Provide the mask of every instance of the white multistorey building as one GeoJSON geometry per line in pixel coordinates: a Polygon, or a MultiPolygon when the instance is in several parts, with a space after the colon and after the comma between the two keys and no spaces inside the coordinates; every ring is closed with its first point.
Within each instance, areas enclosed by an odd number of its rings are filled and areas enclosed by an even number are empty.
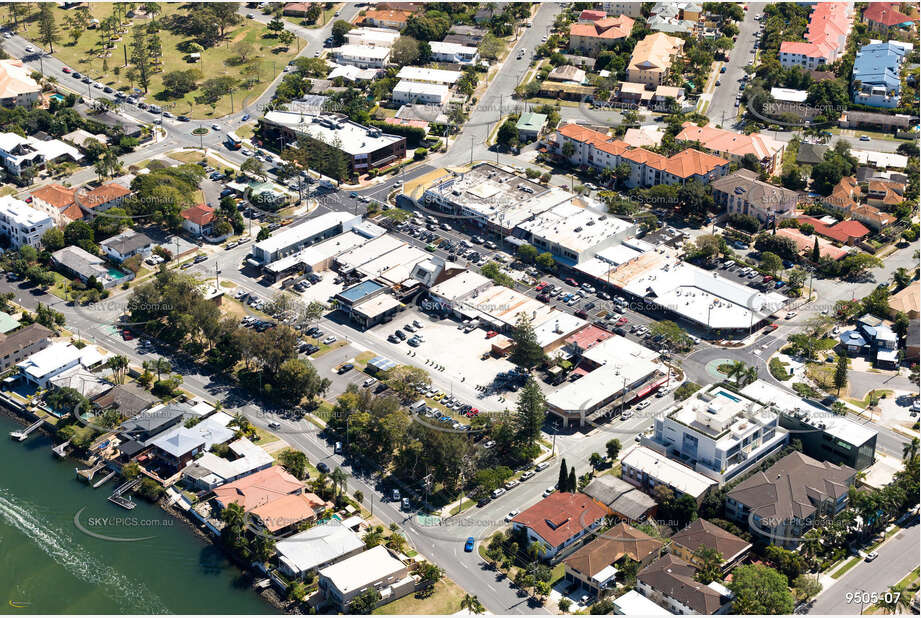
{"type": "Polygon", "coordinates": [[[388,47],[382,46],[358,45],[347,44],[332,50],[331,54],[338,64],[345,64],[362,68],[383,68],[388,63],[391,51],[388,47]]]}
{"type": "Polygon", "coordinates": [[[399,82],[392,92],[391,98],[394,103],[403,104],[413,103],[441,107],[448,101],[451,95],[450,89],[447,85],[441,84],[425,83],[406,80],[404,79],[399,82]]]}
{"type": "Polygon", "coordinates": [[[785,444],[788,438],[788,432],[779,426],[778,415],[769,408],[758,402],[720,386],[713,386],[676,405],[655,418],[653,444],[646,445],[661,451],[668,456],[692,467],[698,472],[722,484],[730,480],[785,444]]]}
{"type": "Polygon", "coordinates": [[[458,71],[453,71],[410,66],[405,66],[400,69],[396,76],[399,80],[408,80],[414,82],[440,84],[451,86],[455,84],[463,74],[458,71]]]}
{"type": "Polygon", "coordinates": [[[399,32],[386,28],[362,27],[351,30],[345,34],[346,41],[350,45],[361,45],[373,47],[382,47],[391,48],[400,36],[399,32]]]}
{"type": "Polygon", "coordinates": [[[476,63],[479,58],[477,48],[454,43],[446,42],[431,41],[429,44],[432,52],[432,60],[439,62],[445,62],[464,65],[476,63]]]}
{"type": "Polygon", "coordinates": [[[48,214],[32,208],[26,203],[8,195],[0,198],[0,234],[9,238],[11,246],[16,249],[24,245],[29,245],[36,248],[40,246],[42,237],[45,232],[55,226],[54,221],[48,214]]]}

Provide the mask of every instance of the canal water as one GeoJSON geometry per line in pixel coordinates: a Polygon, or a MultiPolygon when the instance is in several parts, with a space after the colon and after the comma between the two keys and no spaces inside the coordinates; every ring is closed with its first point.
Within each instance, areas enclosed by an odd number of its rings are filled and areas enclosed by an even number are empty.
{"type": "Polygon", "coordinates": [[[278,613],[244,585],[240,571],[227,561],[222,552],[194,534],[188,524],[137,498],[138,507],[128,512],[106,500],[116,486],[113,478],[97,490],[75,479],[74,462],[53,457],[50,439],[36,432],[23,444],[9,439],[8,433],[23,426],[0,414],[0,614],[205,614],[241,614],[278,613]]]}

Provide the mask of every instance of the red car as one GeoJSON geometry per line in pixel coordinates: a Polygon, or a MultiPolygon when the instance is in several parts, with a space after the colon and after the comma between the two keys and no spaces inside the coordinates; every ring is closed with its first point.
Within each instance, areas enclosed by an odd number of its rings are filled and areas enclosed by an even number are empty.
{"type": "Polygon", "coordinates": [[[134,337],[129,329],[123,329],[122,334],[124,340],[127,341],[133,340],[134,337]]]}
{"type": "Polygon", "coordinates": [[[628,318],[624,317],[621,317],[616,323],[617,326],[622,326],[628,322],[628,318]]]}
{"type": "Polygon", "coordinates": [[[542,302],[547,303],[548,303],[550,299],[549,298],[546,294],[537,294],[536,299],[542,302]]]}
{"type": "Polygon", "coordinates": [[[71,73],[71,69],[67,67],[63,67],[62,70],[65,74],[67,74],[71,73]]]}
{"type": "Polygon", "coordinates": [[[575,287],[578,287],[578,283],[572,278],[568,278],[564,281],[568,284],[575,287]]]}
{"type": "Polygon", "coordinates": [[[778,328],[778,325],[775,323],[773,323],[769,325],[763,330],[766,332],[772,332],[778,328]]]}
{"type": "Polygon", "coordinates": [[[499,334],[495,331],[491,330],[486,333],[486,338],[489,339],[497,336],[499,334]]]}
{"type": "Polygon", "coordinates": [[[548,284],[546,282],[540,281],[535,287],[536,290],[539,291],[543,290],[548,284]]]}

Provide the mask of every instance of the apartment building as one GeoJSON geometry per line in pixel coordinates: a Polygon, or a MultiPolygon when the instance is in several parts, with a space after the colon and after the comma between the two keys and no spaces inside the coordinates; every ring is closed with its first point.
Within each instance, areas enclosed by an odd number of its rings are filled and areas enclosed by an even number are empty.
{"type": "Polygon", "coordinates": [[[600,52],[611,47],[615,41],[625,39],[630,36],[635,22],[632,18],[625,15],[614,17],[604,16],[600,19],[588,21],[587,23],[576,23],[570,25],[569,38],[569,50],[584,55],[594,57],[600,52]]]}
{"type": "Polygon", "coordinates": [[[820,2],[815,4],[805,36],[806,41],[782,41],[779,51],[779,59],[782,66],[788,68],[796,66],[806,69],[815,69],[823,65],[830,65],[845,52],[847,36],[851,28],[851,8],[847,2],[820,2]]]}
{"type": "Polygon", "coordinates": [[[682,51],[684,43],[683,39],[671,36],[661,32],[657,32],[647,36],[635,46],[632,56],[627,68],[627,81],[657,86],[663,84],[673,61],[682,51]]]}
{"type": "Polygon", "coordinates": [[[379,69],[385,67],[389,61],[391,51],[388,47],[378,46],[348,44],[331,50],[331,54],[337,63],[354,66],[360,68],[372,68],[379,69]]]}
{"type": "Polygon", "coordinates": [[[51,216],[30,206],[26,203],[10,195],[0,196],[0,233],[8,238],[12,248],[17,249],[25,244],[36,248],[40,248],[42,235],[48,230],[55,227],[55,221],[51,216]]]}
{"type": "Polygon", "coordinates": [[[72,221],[83,218],[83,212],[76,203],[74,198],[75,190],[63,186],[56,183],[52,183],[32,191],[32,206],[51,216],[54,220],[56,225],[63,227],[72,221]]]}
{"type": "Polygon", "coordinates": [[[735,213],[753,216],[762,224],[792,216],[799,196],[795,191],[760,181],[757,174],[747,169],[740,169],[711,183],[712,193],[716,204],[725,208],[727,213],[735,213]]]}
{"type": "Polygon", "coordinates": [[[613,169],[622,163],[628,165],[631,171],[626,183],[629,187],[647,187],[659,184],[681,185],[693,180],[707,184],[729,173],[730,162],[724,158],[689,149],[668,157],[640,148],[632,148],[626,143],[580,125],[568,124],[558,130],[550,150],[555,154],[565,157],[573,164],[594,167],[601,169],[613,169]],[[567,143],[573,144],[573,153],[567,157],[564,152],[567,143]]]}
{"type": "Polygon", "coordinates": [[[890,109],[899,106],[901,94],[901,65],[908,51],[902,46],[891,42],[866,44],[858,51],[854,61],[852,76],[853,103],[890,109]]]}
{"type": "Polygon", "coordinates": [[[441,84],[423,83],[406,80],[399,81],[392,91],[391,99],[394,103],[403,104],[420,104],[441,107],[445,105],[451,96],[450,88],[446,85],[441,84]]]}
{"type": "Polygon", "coordinates": [[[433,41],[429,43],[431,49],[433,61],[465,65],[473,64],[477,62],[479,57],[477,48],[454,43],[433,41]]]}
{"type": "Polygon", "coordinates": [[[0,60],[0,105],[7,107],[24,106],[29,107],[37,102],[42,88],[31,76],[35,70],[30,67],[25,66],[20,59],[13,58],[0,60]]]}
{"type": "Polygon", "coordinates": [[[708,125],[702,127],[690,122],[685,122],[682,131],[674,138],[677,140],[698,141],[706,151],[735,162],[740,163],[747,154],[756,157],[765,172],[772,175],[780,169],[786,144],[765,134],[758,133],[742,134],[708,125]]]}

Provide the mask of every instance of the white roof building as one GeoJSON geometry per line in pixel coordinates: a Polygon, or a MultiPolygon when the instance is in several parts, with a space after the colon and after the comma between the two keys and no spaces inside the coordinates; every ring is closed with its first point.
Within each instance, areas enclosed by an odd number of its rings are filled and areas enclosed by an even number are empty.
{"type": "Polygon", "coordinates": [[[4,106],[9,107],[16,105],[28,105],[36,101],[41,91],[41,87],[31,76],[34,71],[31,67],[24,65],[21,60],[14,58],[0,60],[0,101],[4,106]]]}
{"type": "Polygon", "coordinates": [[[69,343],[59,341],[53,343],[44,349],[32,355],[25,360],[17,364],[21,374],[29,381],[41,387],[46,387],[49,381],[70,369],[79,365],[88,368],[103,360],[104,356],[92,344],[81,349],[69,343]]]}
{"type": "Polygon", "coordinates": [[[410,66],[405,66],[400,69],[396,76],[399,80],[407,80],[415,82],[450,85],[454,85],[461,77],[463,73],[456,71],[444,70],[410,66]]]}
{"type": "Polygon", "coordinates": [[[45,231],[55,227],[54,219],[48,214],[32,207],[28,204],[10,195],[0,196],[0,234],[7,236],[13,248],[18,248],[25,244],[38,248],[41,243],[41,239],[45,231]]]}
{"type": "Polygon", "coordinates": [[[325,113],[316,114],[282,111],[270,111],[265,114],[265,119],[270,122],[331,145],[335,143],[339,149],[352,156],[369,155],[400,140],[398,136],[383,133],[378,129],[361,125],[342,117],[325,113]]]}
{"type": "Polygon", "coordinates": [[[378,589],[383,598],[392,598],[394,589],[403,589],[410,580],[406,566],[390,554],[386,547],[380,545],[320,570],[320,586],[325,588],[343,608],[358,594],[372,586],[378,589]]]}
{"type": "Polygon", "coordinates": [[[658,381],[664,381],[663,366],[658,361],[658,353],[623,337],[616,335],[591,347],[582,354],[583,364],[594,368],[584,371],[582,377],[550,393],[546,399],[550,411],[567,420],[578,420],[583,423],[610,403],[619,403],[622,397],[629,403],[642,389],[653,389],[658,381]]]}
{"type": "Polygon", "coordinates": [[[209,490],[226,483],[239,479],[266,468],[271,467],[274,463],[273,457],[260,447],[244,437],[228,444],[229,448],[236,458],[229,460],[207,451],[191,465],[183,471],[183,476],[187,478],[193,478],[196,485],[203,489],[209,490]]]}
{"type": "MultiPolygon", "coordinates": [[[[335,65],[326,78],[332,80],[338,78],[342,78],[352,82],[357,81],[369,81],[374,79],[377,75],[379,71],[373,68],[363,69],[350,65],[335,65]]],[[[314,109],[308,111],[322,111],[322,105],[314,106],[314,109]]],[[[291,111],[301,111],[300,109],[294,110],[291,111]]],[[[289,109],[292,107],[289,103],[289,109]]]]}
{"type": "Polygon", "coordinates": [[[366,45],[345,45],[331,50],[331,54],[339,64],[348,64],[362,68],[383,68],[389,61],[391,50],[387,47],[377,47],[366,45]]]}
{"type": "Polygon", "coordinates": [[[391,98],[393,102],[401,104],[418,104],[442,106],[448,101],[451,95],[450,89],[447,85],[409,81],[404,79],[400,81],[392,91],[391,98]]]}
{"type": "Polygon", "coordinates": [[[371,27],[362,27],[352,29],[345,34],[345,39],[349,45],[354,45],[391,48],[400,36],[399,32],[391,29],[371,27]]]}
{"type": "Polygon", "coordinates": [[[43,141],[31,136],[23,137],[14,133],[0,133],[0,160],[7,171],[18,177],[27,168],[40,168],[49,162],[53,162],[64,156],[68,156],[74,161],[82,160],[83,156],[78,149],[59,140],[53,140],[43,141]]]}
{"type": "Polygon", "coordinates": [[[614,611],[616,615],[637,616],[658,616],[673,615],[671,612],[660,606],[655,603],[635,590],[630,591],[614,600],[614,611]]]}
{"type": "Polygon", "coordinates": [[[575,197],[519,224],[518,228],[526,233],[524,237],[540,252],[548,251],[561,262],[568,264],[577,264],[594,256],[596,252],[619,243],[629,235],[635,234],[637,229],[635,225],[592,207],[601,205],[588,202],[582,198],[575,197]]]}
{"type": "Polygon", "coordinates": [[[429,43],[434,61],[458,64],[473,64],[479,59],[477,47],[470,47],[455,43],[432,41],[429,43]]]}
{"type": "Polygon", "coordinates": [[[256,244],[253,248],[252,254],[261,264],[265,265],[319,241],[349,230],[361,221],[361,217],[345,212],[333,211],[307,220],[300,224],[285,228],[274,235],[256,244]]]}
{"type": "Polygon", "coordinates": [[[786,88],[773,87],[770,92],[772,98],[779,102],[794,103],[804,103],[808,96],[808,92],[804,90],[798,90],[786,88]]]}
{"type": "Polygon", "coordinates": [[[659,453],[644,446],[637,445],[628,451],[622,459],[622,478],[644,490],[649,492],[656,486],[662,484],[682,494],[690,495],[699,501],[710,488],[716,485],[715,481],[678,462],[674,461],[659,453]]]}
{"type": "Polygon", "coordinates": [[[884,169],[890,168],[897,169],[903,169],[907,167],[908,157],[900,154],[861,150],[852,150],[851,154],[862,164],[884,169]]]}
{"type": "Polygon", "coordinates": [[[276,544],[279,564],[282,571],[292,577],[299,577],[311,570],[319,570],[361,552],[364,548],[364,543],[358,534],[338,520],[332,519],[325,523],[296,534],[276,544]]]}

